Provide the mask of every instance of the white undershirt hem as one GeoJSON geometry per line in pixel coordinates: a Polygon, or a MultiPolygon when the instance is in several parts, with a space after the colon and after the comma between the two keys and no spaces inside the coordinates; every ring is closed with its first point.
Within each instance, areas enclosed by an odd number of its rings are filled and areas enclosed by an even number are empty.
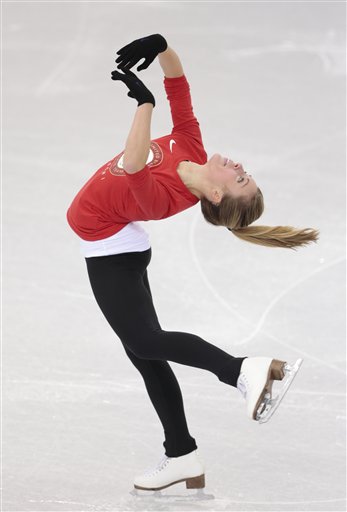
{"type": "Polygon", "coordinates": [[[149,235],[141,225],[137,222],[130,222],[120,231],[110,237],[95,241],[87,241],[80,238],[80,252],[85,258],[99,256],[103,256],[131,252],[141,252],[147,250],[151,247],[149,235]]]}

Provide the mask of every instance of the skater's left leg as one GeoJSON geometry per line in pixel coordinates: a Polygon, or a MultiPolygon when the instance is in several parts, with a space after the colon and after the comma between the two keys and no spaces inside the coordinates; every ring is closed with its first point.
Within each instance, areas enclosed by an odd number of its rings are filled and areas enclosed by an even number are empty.
{"type": "MultiPolygon", "coordinates": [[[[140,359],[123,344],[125,351],[132,362],[142,375],[150,399],[159,417],[163,427],[165,436],[165,440],[163,444],[165,448],[165,454],[169,457],[178,457],[189,453],[197,448],[196,442],[189,432],[185,415],[182,393],[176,377],[171,367],[167,361],[151,360],[140,359]]],[[[152,295],[148,278],[147,268],[143,276],[143,282],[152,301],[152,295]]],[[[156,321],[159,328],[160,326],[157,316],[156,321]]]]}
{"type": "Polygon", "coordinates": [[[140,359],[123,344],[126,353],[134,365],[142,375],[149,397],[158,415],[164,430],[165,440],[163,444],[165,449],[165,454],[169,457],[178,457],[189,453],[197,449],[196,440],[190,435],[186,420],[182,395],[179,385],[174,373],[169,365],[167,361],[161,361],[140,359]]]}

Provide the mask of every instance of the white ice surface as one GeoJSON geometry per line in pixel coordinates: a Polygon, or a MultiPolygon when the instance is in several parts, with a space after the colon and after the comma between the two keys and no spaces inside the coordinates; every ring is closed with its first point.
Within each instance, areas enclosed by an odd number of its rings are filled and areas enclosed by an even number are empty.
{"type": "MultiPolygon", "coordinates": [[[[3,211],[3,511],[121,511],[125,510],[322,511],[345,511],[345,100],[345,3],[331,2],[186,3],[28,2],[3,3],[3,39],[2,88],[3,156],[2,179],[3,211]],[[123,149],[136,107],[121,84],[110,80],[117,49],[140,36],[161,32],[182,59],[208,156],[218,152],[244,164],[264,193],[266,209],[258,223],[319,228],[320,242],[294,252],[242,243],[223,228],[216,228],[204,222],[199,205],[167,220],[143,223],[151,236],[153,254],[148,273],[160,322],[164,329],[193,332],[236,356],[267,355],[292,361],[303,356],[304,364],[285,400],[269,423],[261,426],[247,419],[242,396],[208,372],[172,363],[183,393],[188,424],[206,464],[206,492],[215,496],[211,501],[192,501],[181,483],[165,493],[184,497],[177,504],[174,499],[136,498],[130,495],[133,476],[162,457],[163,432],[140,376],[101,313],[92,294],[77,238],[66,223],[65,213],[75,194],[96,169],[123,149]]],[[[158,61],[139,75],[156,97],[151,136],[155,138],[171,132],[171,120],[158,61]]]]}

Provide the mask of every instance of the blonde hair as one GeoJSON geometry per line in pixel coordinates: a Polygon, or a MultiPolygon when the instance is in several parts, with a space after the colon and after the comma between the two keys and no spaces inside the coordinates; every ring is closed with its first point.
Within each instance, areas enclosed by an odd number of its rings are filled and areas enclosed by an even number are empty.
{"type": "Polygon", "coordinates": [[[214,204],[205,197],[201,198],[200,203],[202,213],[206,221],[214,225],[227,227],[236,236],[240,239],[252,243],[269,247],[278,247],[294,249],[297,247],[307,245],[312,242],[317,242],[319,235],[319,231],[312,228],[307,228],[301,229],[288,226],[280,226],[272,227],[260,225],[249,226],[250,224],[259,218],[264,210],[264,205],[263,196],[261,190],[257,187],[257,193],[250,199],[240,198],[234,198],[229,195],[224,195],[221,201],[218,205],[214,204]]]}

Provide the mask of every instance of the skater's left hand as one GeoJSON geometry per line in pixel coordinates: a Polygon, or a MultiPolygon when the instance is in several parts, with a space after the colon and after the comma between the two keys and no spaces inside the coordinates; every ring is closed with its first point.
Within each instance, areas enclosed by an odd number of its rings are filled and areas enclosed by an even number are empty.
{"type": "Polygon", "coordinates": [[[144,103],[152,103],[155,108],[155,100],[153,95],[140,79],[132,72],[129,70],[124,74],[120,73],[117,69],[111,72],[111,80],[119,80],[125,83],[129,89],[128,96],[134,98],[138,101],[138,107],[144,103]]]}
{"type": "Polygon", "coordinates": [[[114,61],[119,63],[117,67],[124,71],[131,69],[137,62],[143,58],[146,60],[136,69],[139,71],[147,68],[151,64],[158,54],[164,52],[168,46],[164,37],[159,34],[152,34],[152,35],[135,40],[122,48],[116,52],[120,56],[114,61]]]}

